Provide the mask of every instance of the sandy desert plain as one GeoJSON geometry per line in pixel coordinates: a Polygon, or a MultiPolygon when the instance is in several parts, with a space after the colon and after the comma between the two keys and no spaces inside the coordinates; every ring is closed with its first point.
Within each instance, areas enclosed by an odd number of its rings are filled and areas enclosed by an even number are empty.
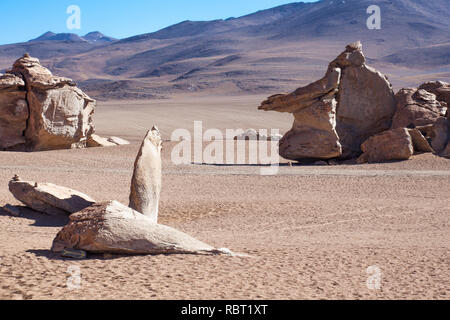
{"type": "MultiPolygon", "coordinates": [[[[68,221],[66,217],[49,217],[22,207],[22,216],[17,218],[0,211],[0,299],[450,299],[449,263],[450,161],[430,154],[418,155],[408,161],[379,164],[322,166],[304,165],[289,166],[282,158],[278,176],[260,176],[258,165],[173,165],[170,153],[176,142],[165,142],[163,152],[163,190],[161,196],[160,222],[179,229],[216,247],[225,247],[251,257],[172,255],[122,257],[118,256],[91,256],[86,260],[70,260],[50,251],[53,238],[68,221]],[[67,287],[70,266],[79,266],[81,274],[81,286],[75,291],[67,287]],[[367,282],[371,276],[368,267],[379,268],[381,279],[380,290],[369,289],[367,282]]],[[[146,128],[156,124],[161,129],[164,139],[169,140],[172,131],[178,128],[193,129],[194,120],[202,120],[204,128],[279,128],[283,134],[292,126],[291,114],[264,113],[256,108],[267,95],[228,96],[184,95],[163,100],[99,102],[94,120],[100,136],[118,136],[133,142],[127,146],[32,153],[16,153],[2,152],[0,156],[0,206],[7,204],[20,205],[8,191],[8,182],[15,173],[28,180],[56,183],[86,193],[98,201],[115,199],[127,205],[134,160],[146,128]]]]}

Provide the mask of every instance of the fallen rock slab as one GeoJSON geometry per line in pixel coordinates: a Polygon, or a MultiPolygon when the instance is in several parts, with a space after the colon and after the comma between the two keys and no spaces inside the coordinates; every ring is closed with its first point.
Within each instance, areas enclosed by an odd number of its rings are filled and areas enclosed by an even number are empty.
{"type": "Polygon", "coordinates": [[[124,139],[117,137],[109,137],[107,140],[107,141],[115,144],[116,145],[129,145],[130,143],[130,142],[124,139]]]}
{"type": "Polygon", "coordinates": [[[88,138],[87,142],[87,146],[91,148],[104,147],[111,147],[116,146],[116,144],[112,142],[108,141],[108,139],[101,137],[95,134],[93,134],[88,138]]]}
{"type": "Polygon", "coordinates": [[[16,175],[9,183],[9,189],[15,198],[33,210],[45,213],[51,215],[55,215],[62,214],[69,215],[84,209],[95,203],[95,201],[88,196],[80,192],[53,184],[49,183],[45,183],[39,184],[35,182],[22,181],[16,175]]]}
{"type": "Polygon", "coordinates": [[[53,242],[52,252],[61,252],[66,249],[83,250],[92,253],[102,253],[136,255],[179,254],[228,254],[226,249],[217,249],[175,229],[155,223],[149,218],[115,201],[111,201],[95,204],[70,216],[70,222],[58,234],[53,242]]]}
{"type": "Polygon", "coordinates": [[[361,147],[363,153],[359,158],[357,162],[361,164],[364,163],[375,163],[399,160],[408,160],[414,153],[414,149],[412,139],[407,128],[401,128],[399,129],[392,129],[372,137],[363,143],[361,147]]]}

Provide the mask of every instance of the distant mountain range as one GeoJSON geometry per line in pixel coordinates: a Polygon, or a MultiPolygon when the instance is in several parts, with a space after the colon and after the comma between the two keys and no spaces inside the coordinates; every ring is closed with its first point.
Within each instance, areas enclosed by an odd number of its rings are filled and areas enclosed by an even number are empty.
{"type": "Polygon", "coordinates": [[[314,3],[293,3],[258,12],[241,17],[210,21],[185,21],[155,32],[118,40],[94,31],[82,37],[74,34],[57,34],[50,32],[28,42],[0,46],[0,68],[8,68],[13,61],[27,52],[38,58],[56,74],[74,78],[93,97],[105,99],[162,97],[173,93],[207,90],[212,94],[235,93],[265,93],[270,94],[294,89],[322,76],[329,61],[339,54],[348,43],[361,40],[370,64],[388,74],[395,87],[418,85],[421,81],[433,79],[450,81],[450,10],[448,0],[324,0],[314,3]],[[381,9],[381,30],[369,30],[365,24],[368,18],[367,7],[377,4],[381,9]]]}
{"type": "Polygon", "coordinates": [[[103,34],[97,31],[89,33],[82,37],[72,33],[61,33],[57,34],[50,31],[45,33],[39,37],[35,39],[30,40],[29,42],[55,41],[78,42],[87,42],[92,44],[105,43],[109,43],[117,40],[117,39],[103,35],[103,34]]]}

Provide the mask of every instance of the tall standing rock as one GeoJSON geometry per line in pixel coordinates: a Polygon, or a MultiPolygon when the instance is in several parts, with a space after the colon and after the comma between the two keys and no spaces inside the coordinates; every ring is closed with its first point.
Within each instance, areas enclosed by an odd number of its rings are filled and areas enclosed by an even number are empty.
{"type": "Polygon", "coordinates": [[[304,158],[323,159],[356,157],[361,154],[361,144],[370,137],[387,130],[391,127],[392,119],[396,109],[394,94],[392,87],[386,77],[374,69],[366,65],[361,43],[357,42],[347,46],[345,51],[332,61],[324,78],[307,86],[286,95],[276,95],[268,98],[259,108],[261,110],[293,113],[295,118],[294,126],[283,138],[280,142],[280,155],[285,158],[293,160],[299,160],[304,158]]]}
{"type": "MultiPolygon", "coordinates": [[[[59,149],[67,149],[77,147],[85,147],[89,136],[94,133],[92,118],[96,102],[75,86],[71,79],[53,76],[51,72],[40,64],[39,60],[26,55],[15,62],[11,71],[0,78],[0,110],[6,109],[15,116],[11,117],[0,116],[10,129],[5,138],[4,134],[0,135],[0,149],[31,151],[41,151],[59,149]],[[22,130],[21,138],[15,142],[11,137],[16,136],[22,130]],[[13,82],[12,86],[6,88],[8,92],[5,92],[5,82],[13,82]],[[24,117],[26,125],[24,129],[24,117]]],[[[5,127],[1,123],[0,128],[5,127]]]]}
{"type": "Polygon", "coordinates": [[[340,138],[343,150],[342,158],[348,158],[358,156],[361,152],[361,144],[370,137],[391,128],[392,118],[396,110],[396,106],[394,94],[392,87],[386,76],[374,69],[366,65],[361,43],[357,42],[348,46],[344,52],[330,64],[330,67],[341,67],[342,73],[338,95],[337,120],[337,125],[336,130],[340,138]]]}
{"type": "Polygon", "coordinates": [[[155,127],[148,132],[142,144],[134,165],[134,171],[131,184],[130,197],[130,202],[129,207],[143,214],[157,224],[161,187],[162,163],[161,159],[162,139],[159,130],[155,127]]]}

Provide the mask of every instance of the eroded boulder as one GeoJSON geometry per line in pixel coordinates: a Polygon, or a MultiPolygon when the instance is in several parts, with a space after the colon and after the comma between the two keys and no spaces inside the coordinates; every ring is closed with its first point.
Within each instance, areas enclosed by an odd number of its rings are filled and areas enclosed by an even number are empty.
{"type": "Polygon", "coordinates": [[[96,202],[88,196],[80,192],[64,187],[49,183],[41,183],[22,181],[19,177],[15,176],[9,183],[9,189],[15,198],[30,208],[37,211],[52,215],[64,214],[67,215],[80,211],[90,206],[96,202]]]}
{"type": "Polygon", "coordinates": [[[376,135],[370,138],[362,144],[361,148],[363,153],[358,159],[358,163],[362,164],[367,162],[372,163],[401,160],[408,160],[414,153],[413,141],[409,133],[408,129],[404,128],[392,129],[376,135]]]}
{"type": "Polygon", "coordinates": [[[422,89],[406,88],[407,89],[402,89],[396,94],[397,110],[393,118],[392,128],[413,128],[423,126],[432,125],[441,117],[445,116],[447,111],[447,106],[445,102],[441,102],[436,99],[436,95],[422,89]]]}
{"type": "Polygon", "coordinates": [[[61,252],[65,249],[75,249],[95,253],[127,254],[142,255],[148,254],[152,255],[159,254],[216,254],[227,253],[227,250],[219,250],[184,233],[169,227],[155,223],[150,218],[115,201],[96,204],[70,216],[70,223],[61,230],[53,241],[52,251],[61,252]]]}
{"type": "Polygon", "coordinates": [[[280,142],[280,156],[292,160],[308,158],[318,159],[349,158],[361,155],[361,143],[370,137],[389,129],[392,124],[392,118],[396,110],[394,94],[391,85],[386,77],[374,69],[366,65],[361,43],[357,42],[347,46],[345,51],[329,64],[328,70],[324,78],[305,87],[298,89],[291,94],[270,96],[259,108],[261,110],[293,113],[295,118],[294,126],[284,137],[280,142]]]}
{"type": "Polygon", "coordinates": [[[421,85],[419,88],[427,91],[436,95],[436,99],[441,102],[445,102],[447,105],[447,107],[450,107],[450,84],[445,82],[439,81],[430,81],[421,85]]]}
{"type": "MultiPolygon", "coordinates": [[[[1,116],[2,122],[7,122],[10,132],[5,136],[14,138],[4,138],[4,134],[0,135],[0,148],[9,150],[28,151],[39,151],[85,147],[88,139],[95,132],[92,119],[96,102],[83,92],[68,78],[53,76],[51,72],[40,64],[39,60],[26,54],[15,62],[12,69],[4,76],[0,78],[0,109],[6,109],[15,116],[6,118],[1,116]],[[4,81],[13,83],[5,94],[4,81]],[[17,136],[17,132],[21,132],[21,137],[17,136]]],[[[0,129],[5,125],[0,124],[0,129]]]]}

